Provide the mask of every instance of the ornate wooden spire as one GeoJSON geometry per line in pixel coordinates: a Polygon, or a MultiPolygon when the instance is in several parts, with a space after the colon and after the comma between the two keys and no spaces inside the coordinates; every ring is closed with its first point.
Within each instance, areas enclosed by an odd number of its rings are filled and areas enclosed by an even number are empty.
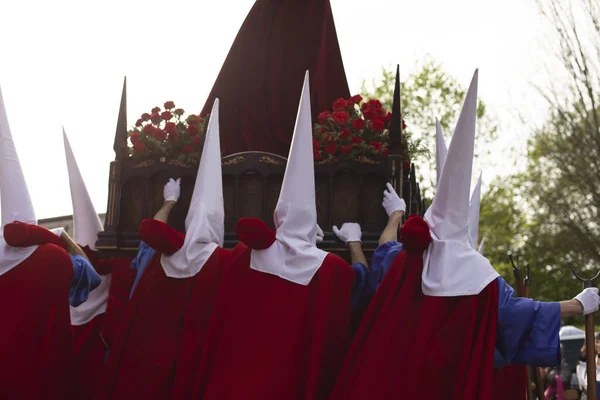
{"type": "Polygon", "coordinates": [[[122,93],[116,129],[114,145],[113,147],[116,155],[116,160],[120,160],[124,159],[127,153],[127,101],[126,80],[126,76],[124,79],[122,93]]]}

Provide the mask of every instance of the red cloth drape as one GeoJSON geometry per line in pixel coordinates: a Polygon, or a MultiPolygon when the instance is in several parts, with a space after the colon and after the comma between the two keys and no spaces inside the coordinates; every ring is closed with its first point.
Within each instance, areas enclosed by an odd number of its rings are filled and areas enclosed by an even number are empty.
{"type": "MultiPolygon", "coordinates": [[[[106,367],[104,385],[100,398],[123,399],[129,400],[134,399],[167,399],[171,397],[178,352],[187,309],[192,295],[192,290],[197,282],[201,285],[201,289],[214,292],[220,276],[222,256],[229,251],[217,249],[195,277],[180,279],[167,277],[160,261],[162,253],[158,252],[154,255],[146,268],[132,297],[113,343],[106,367]]],[[[147,243],[152,235],[156,241],[160,236],[165,241],[174,240],[179,243],[178,236],[171,232],[165,235],[165,224],[149,221],[140,227],[140,237],[147,243]]],[[[194,304],[198,312],[210,313],[210,305],[194,304]]],[[[201,298],[203,293],[195,295],[201,298]]]]}
{"type": "Polygon", "coordinates": [[[479,295],[458,297],[431,297],[423,295],[421,288],[422,253],[408,253],[405,249],[396,257],[371,303],[355,337],[332,395],[331,399],[410,399],[414,398],[470,400],[491,398],[495,336],[497,316],[497,287],[495,281],[487,286],[479,295]]]}
{"type": "Polygon", "coordinates": [[[493,400],[503,400],[507,399],[516,400],[526,400],[527,386],[526,367],[519,365],[510,365],[503,368],[494,370],[493,385],[493,400]]]}
{"type": "Polygon", "coordinates": [[[192,398],[205,400],[272,399],[323,399],[327,397],[344,357],[350,337],[350,307],[351,289],[354,282],[354,273],[345,261],[335,255],[329,254],[308,286],[304,286],[250,268],[250,249],[240,243],[233,251],[231,261],[224,273],[216,296],[202,353],[196,372],[192,398]]]}
{"type": "Polygon", "coordinates": [[[53,244],[41,244],[34,253],[20,264],[0,277],[0,314],[2,321],[0,331],[0,397],[7,399],[71,399],[78,398],[79,385],[75,378],[73,343],[71,332],[68,294],[73,276],[73,268],[71,260],[65,250],[53,244]]]}
{"type": "Polygon", "coordinates": [[[241,28],[224,63],[202,112],[202,116],[210,113],[215,98],[219,97],[221,115],[226,116],[220,120],[221,145],[224,155],[245,151],[265,151],[288,157],[305,71],[310,70],[312,115],[315,120],[319,112],[331,108],[333,102],[340,97],[346,98],[350,95],[336,33],[329,0],[257,0],[241,28]]]}

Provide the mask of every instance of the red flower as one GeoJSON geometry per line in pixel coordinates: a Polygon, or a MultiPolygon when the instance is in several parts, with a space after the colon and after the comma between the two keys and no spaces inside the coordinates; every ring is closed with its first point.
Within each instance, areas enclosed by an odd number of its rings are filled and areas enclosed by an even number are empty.
{"type": "Polygon", "coordinates": [[[315,161],[318,161],[322,159],[322,155],[321,151],[315,150],[313,152],[313,156],[315,161]]]}
{"type": "Polygon", "coordinates": [[[195,124],[200,122],[200,120],[198,116],[193,114],[191,115],[189,115],[187,119],[188,124],[195,124]]]}
{"type": "Polygon", "coordinates": [[[151,110],[152,114],[158,114],[160,111],[161,110],[160,107],[156,106],[158,107],[155,107],[151,110]]]}
{"type": "Polygon", "coordinates": [[[180,108],[176,109],[174,112],[175,114],[180,116],[184,114],[184,110],[180,108]]]}
{"type": "Polygon", "coordinates": [[[382,119],[374,119],[371,123],[371,128],[376,132],[381,132],[384,130],[385,124],[382,119]]]}
{"type": "Polygon", "coordinates": [[[403,163],[403,170],[405,171],[410,169],[411,163],[412,162],[408,161],[403,163]]]}
{"type": "Polygon", "coordinates": [[[141,117],[142,121],[144,121],[144,122],[149,120],[150,118],[150,114],[146,113],[143,113],[141,117]]]}
{"type": "Polygon", "coordinates": [[[347,103],[345,99],[340,98],[333,103],[333,111],[342,111],[346,109],[347,103]]]}
{"type": "Polygon", "coordinates": [[[161,118],[166,121],[167,121],[173,118],[173,114],[171,112],[167,111],[166,111],[162,113],[161,114],[161,118]]]}
{"type": "Polygon", "coordinates": [[[324,127],[320,127],[317,131],[318,134],[323,134],[327,132],[327,129],[324,127]]]}
{"type": "Polygon", "coordinates": [[[319,140],[313,139],[313,149],[315,150],[319,149],[321,144],[319,140]]]}
{"type": "Polygon", "coordinates": [[[147,135],[152,135],[153,131],[154,131],[154,127],[151,125],[147,125],[142,128],[143,133],[145,133],[147,135]]]}
{"type": "Polygon", "coordinates": [[[361,130],[365,127],[365,123],[363,119],[359,118],[356,118],[352,123],[352,127],[356,130],[361,130]]]}
{"type": "Polygon", "coordinates": [[[343,125],[347,124],[350,118],[349,114],[347,112],[341,111],[339,112],[337,112],[333,113],[333,117],[336,123],[343,125]]]}
{"type": "Polygon", "coordinates": [[[175,132],[169,133],[168,140],[171,143],[176,143],[179,139],[179,135],[176,130],[175,132]]]}
{"type": "Polygon", "coordinates": [[[197,147],[199,146],[201,141],[201,137],[200,136],[196,136],[193,141],[194,145],[197,147]]]}
{"type": "Polygon", "coordinates": [[[346,107],[347,109],[351,109],[353,108],[355,103],[350,99],[346,101],[346,107]]]}
{"type": "Polygon", "coordinates": [[[155,113],[153,113],[150,117],[152,123],[156,124],[160,123],[161,119],[161,116],[159,114],[155,113]]]}
{"type": "Polygon", "coordinates": [[[343,140],[350,138],[352,135],[352,134],[350,130],[346,128],[342,128],[340,134],[339,133],[339,138],[343,140]]]}
{"type": "Polygon", "coordinates": [[[177,126],[175,123],[171,122],[167,122],[165,125],[165,131],[171,135],[173,134],[177,134],[177,126]]]}
{"type": "Polygon", "coordinates": [[[156,128],[153,133],[154,138],[159,141],[163,141],[167,138],[167,134],[164,130],[157,128],[156,128]]]}
{"type": "Polygon", "coordinates": [[[170,110],[174,108],[175,106],[174,102],[172,101],[168,101],[164,103],[164,107],[166,110],[170,110]]]}
{"type": "Polygon", "coordinates": [[[383,145],[379,142],[371,142],[370,145],[372,148],[378,151],[381,150],[382,146],[383,145]]]}
{"type": "Polygon", "coordinates": [[[195,125],[188,125],[187,130],[187,132],[190,136],[194,136],[198,135],[199,131],[199,128],[195,125]]]}
{"type": "Polygon", "coordinates": [[[359,145],[363,143],[363,139],[356,137],[352,137],[351,140],[351,144],[354,145],[359,145]]]}
{"type": "Polygon", "coordinates": [[[135,124],[136,127],[140,127],[141,126],[143,121],[141,120],[143,119],[138,119],[135,124]]]}
{"type": "Polygon", "coordinates": [[[382,151],[383,156],[387,157],[389,154],[389,150],[386,148],[385,147],[382,151]]]}
{"type": "Polygon", "coordinates": [[[376,112],[377,116],[382,119],[386,119],[385,118],[388,113],[383,109],[377,109],[376,112]]]}
{"type": "Polygon", "coordinates": [[[376,99],[372,99],[368,101],[368,107],[372,108],[377,110],[382,108],[382,105],[380,101],[376,99]]]}
{"type": "Polygon", "coordinates": [[[363,111],[363,115],[366,120],[372,120],[376,118],[376,114],[375,110],[371,109],[372,108],[368,108],[363,111]]]}
{"type": "Polygon", "coordinates": [[[185,145],[182,150],[184,154],[185,153],[190,153],[194,152],[195,149],[194,148],[192,145],[185,145]]]}
{"type": "Polygon", "coordinates": [[[335,141],[335,134],[331,133],[328,133],[328,134],[324,136],[324,143],[327,144],[328,144],[335,141]]]}
{"type": "Polygon", "coordinates": [[[140,139],[140,134],[137,132],[133,132],[130,136],[132,143],[138,142],[140,139]]]}
{"type": "Polygon", "coordinates": [[[341,153],[345,156],[347,156],[351,154],[352,152],[352,147],[348,145],[344,146],[341,146],[341,153]]]}
{"type": "Polygon", "coordinates": [[[350,99],[354,104],[358,104],[363,100],[362,96],[357,94],[357,95],[352,96],[350,99]]]}
{"type": "Polygon", "coordinates": [[[133,145],[134,150],[137,151],[141,152],[145,150],[146,148],[146,146],[141,142],[134,142],[133,145]]]}
{"type": "Polygon", "coordinates": [[[404,120],[402,118],[402,130],[403,132],[406,128],[406,125],[404,120]]]}
{"type": "Polygon", "coordinates": [[[319,124],[323,125],[327,123],[329,118],[331,117],[331,114],[327,111],[323,111],[325,112],[321,112],[318,116],[318,120],[319,124]]]}
{"type": "Polygon", "coordinates": [[[325,146],[325,149],[326,153],[334,155],[337,153],[337,144],[333,142],[332,142],[325,146]]]}
{"type": "Polygon", "coordinates": [[[390,112],[389,112],[385,115],[384,120],[385,121],[390,121],[392,117],[392,113],[390,112]]]}

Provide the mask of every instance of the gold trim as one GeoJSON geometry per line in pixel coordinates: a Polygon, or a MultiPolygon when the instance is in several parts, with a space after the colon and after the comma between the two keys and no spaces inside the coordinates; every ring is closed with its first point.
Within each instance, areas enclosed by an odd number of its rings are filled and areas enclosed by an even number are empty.
{"type": "Polygon", "coordinates": [[[259,162],[267,164],[279,165],[283,165],[283,162],[280,160],[278,160],[268,156],[261,156],[259,160],[259,162]]]}
{"type": "Polygon", "coordinates": [[[226,161],[223,161],[222,164],[223,166],[236,165],[245,162],[245,158],[241,156],[238,156],[234,158],[226,161]]]}
{"type": "Polygon", "coordinates": [[[380,162],[363,156],[361,157],[357,157],[355,161],[359,163],[370,164],[379,164],[380,162]]]}
{"type": "Polygon", "coordinates": [[[133,168],[138,168],[149,167],[155,164],[155,160],[150,159],[142,162],[138,164],[133,166],[133,168]]]}
{"type": "Polygon", "coordinates": [[[168,164],[174,166],[178,167],[191,168],[193,164],[189,164],[184,162],[177,159],[171,159],[168,164]]]}

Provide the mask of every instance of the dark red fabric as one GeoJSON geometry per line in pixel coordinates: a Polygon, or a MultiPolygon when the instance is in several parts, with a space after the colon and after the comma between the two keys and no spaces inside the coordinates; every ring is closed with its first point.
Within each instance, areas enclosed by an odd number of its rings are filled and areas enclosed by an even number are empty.
{"type": "Polygon", "coordinates": [[[526,400],[527,387],[526,368],[527,367],[519,365],[510,365],[500,369],[494,369],[493,386],[493,400],[504,400],[508,399],[513,400],[526,400]]]}
{"type": "Polygon", "coordinates": [[[216,293],[225,267],[231,257],[231,250],[218,248],[194,279],[195,280],[190,299],[185,315],[179,350],[177,357],[177,363],[173,387],[173,399],[187,399],[191,398],[192,385],[198,363],[203,347],[216,293]]]}
{"type": "Polygon", "coordinates": [[[185,234],[179,232],[168,225],[155,219],[146,219],[141,222],[138,234],[141,240],[158,252],[170,255],[182,248],[185,238],[185,234]]]}
{"type": "Polygon", "coordinates": [[[258,218],[246,217],[248,218],[241,218],[236,225],[236,235],[239,240],[251,249],[262,250],[266,249],[272,245],[276,238],[276,231],[268,226],[265,222],[258,218]]]}
{"type": "Polygon", "coordinates": [[[319,112],[331,108],[333,102],[339,98],[348,98],[350,95],[334,24],[329,0],[257,0],[241,28],[224,63],[201,114],[206,115],[210,113],[215,97],[220,99],[220,114],[229,116],[220,120],[221,145],[224,155],[245,151],[265,151],[288,157],[305,71],[310,70],[312,115],[315,120],[319,112]]]}
{"type": "Polygon", "coordinates": [[[104,365],[105,347],[100,336],[100,332],[104,314],[100,314],[85,324],[77,326],[73,325],[72,329],[75,357],[75,363],[81,388],[81,399],[92,399],[101,378],[104,365]]]}
{"type": "Polygon", "coordinates": [[[0,332],[0,397],[4,399],[77,399],[79,389],[74,364],[73,342],[71,331],[68,295],[73,276],[73,268],[71,260],[65,250],[53,244],[41,244],[33,254],[16,267],[0,276],[0,314],[2,321],[0,332]]]}
{"type": "Polygon", "coordinates": [[[7,224],[4,227],[4,239],[9,246],[16,247],[28,247],[43,244],[53,244],[58,246],[64,248],[64,244],[60,238],[45,228],[38,226],[15,221],[7,224]]]}
{"type": "Polygon", "coordinates": [[[402,251],[395,259],[371,303],[355,337],[333,392],[331,399],[411,399],[415,398],[468,400],[473,399],[490,399],[492,395],[493,364],[497,313],[497,287],[495,281],[489,284],[479,295],[456,297],[432,297],[423,295],[421,287],[421,276],[423,264],[423,254],[402,251]]]}
{"type": "Polygon", "coordinates": [[[431,237],[429,227],[426,221],[419,216],[415,215],[411,215],[402,226],[400,233],[400,242],[402,243],[405,250],[410,253],[423,253],[431,241],[431,237]]]}
{"type": "Polygon", "coordinates": [[[136,271],[130,268],[133,257],[113,257],[104,261],[110,265],[111,274],[111,281],[107,303],[107,308],[102,321],[101,336],[104,345],[110,349],[114,338],[122,320],[125,314],[130,294],[136,275],[136,271]]]}
{"type": "Polygon", "coordinates": [[[191,398],[207,400],[270,399],[323,399],[327,397],[341,365],[350,339],[351,290],[355,274],[345,261],[333,254],[328,255],[308,286],[303,286],[266,273],[259,272],[249,267],[251,250],[240,243],[233,251],[232,258],[225,271],[216,296],[202,353],[197,369],[191,398]]]}

